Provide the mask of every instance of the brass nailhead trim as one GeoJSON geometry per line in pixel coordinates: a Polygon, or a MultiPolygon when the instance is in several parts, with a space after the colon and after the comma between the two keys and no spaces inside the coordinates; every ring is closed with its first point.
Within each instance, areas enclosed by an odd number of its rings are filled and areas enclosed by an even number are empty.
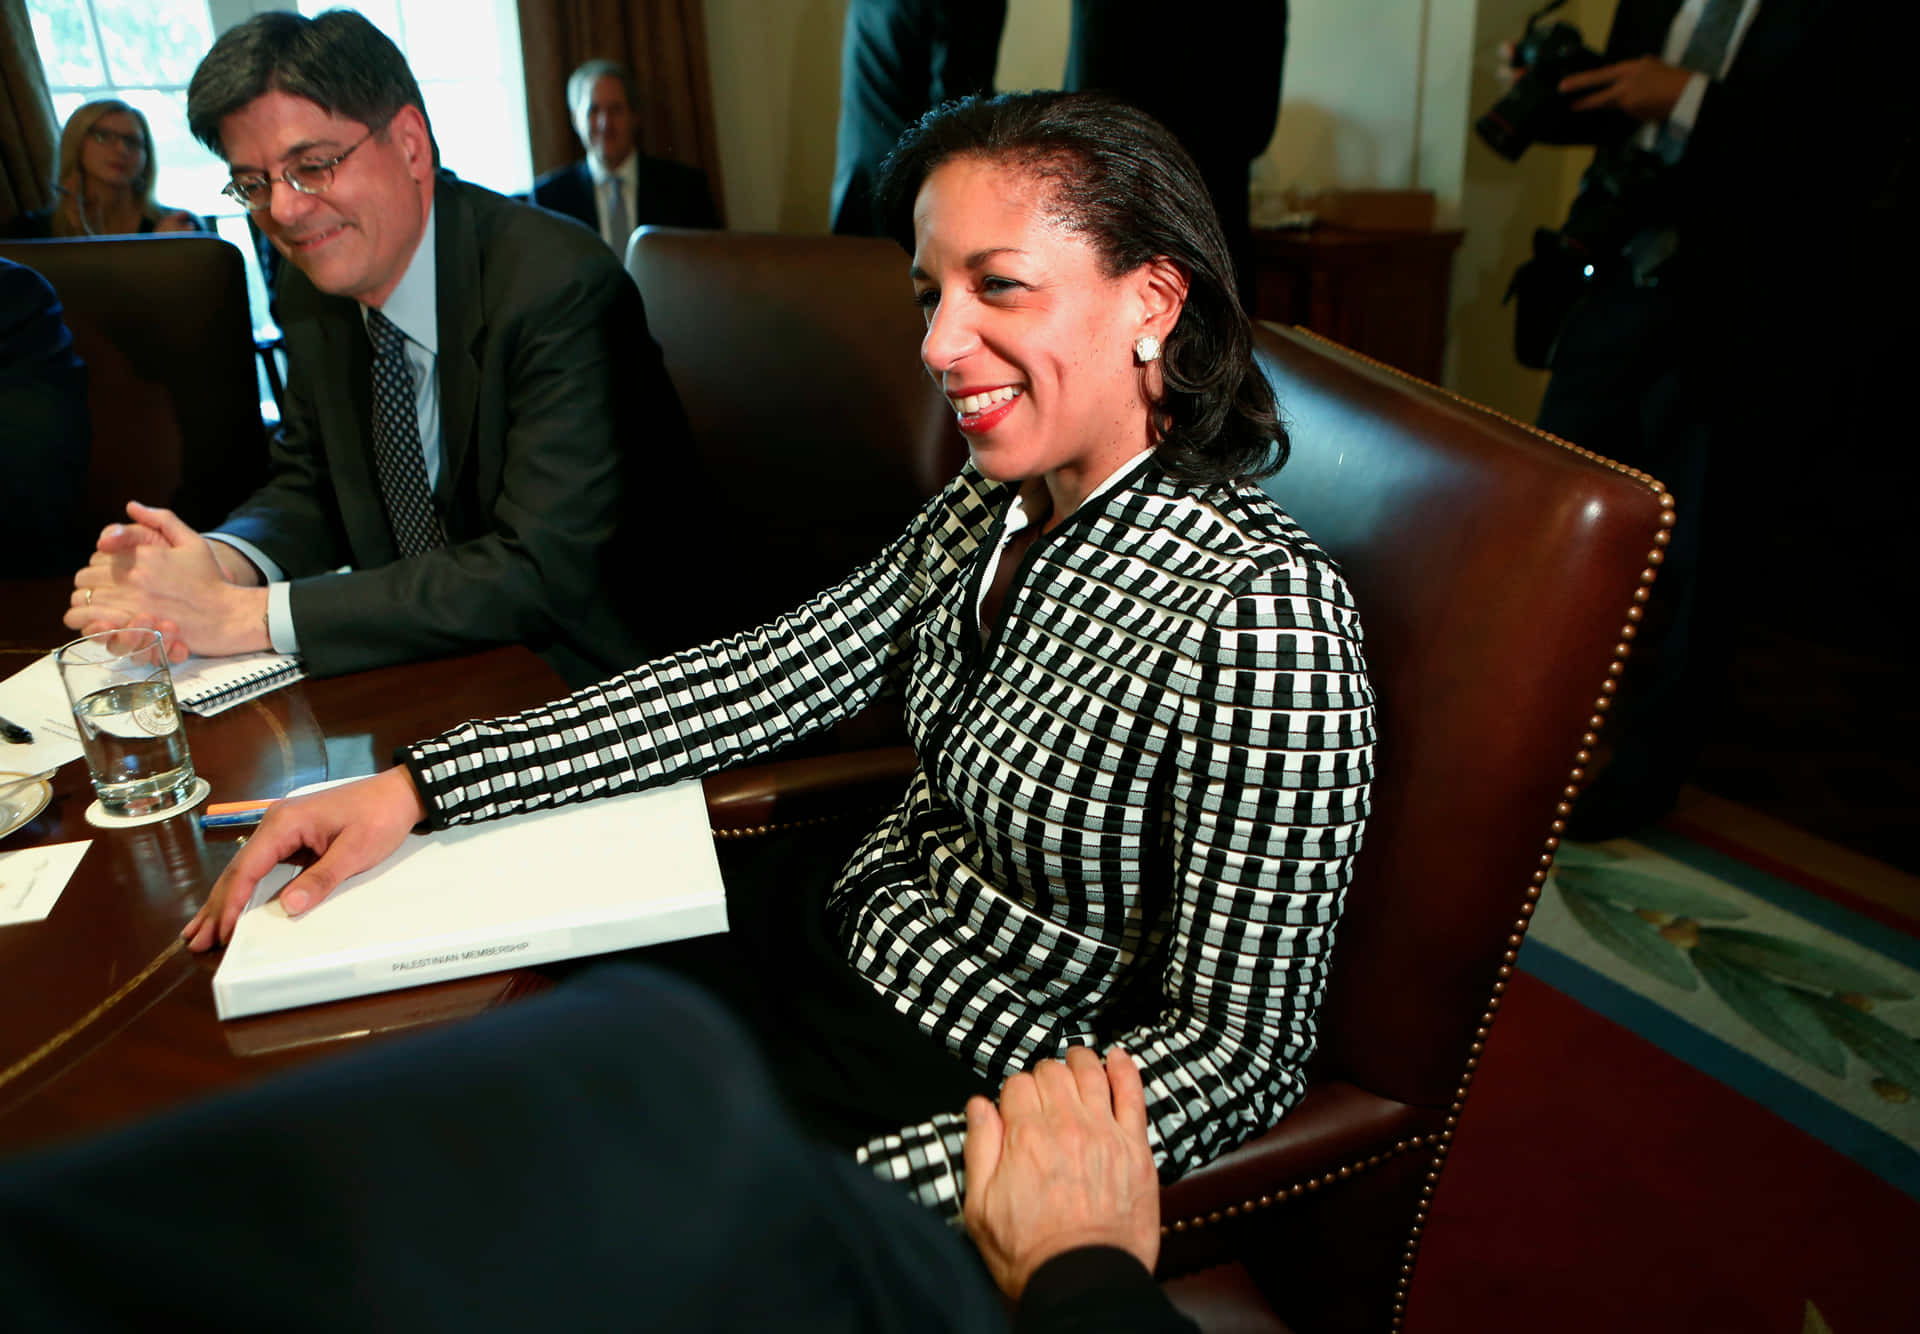
{"type": "Polygon", "coordinates": [[[1204,1215],[1174,1221],[1161,1227],[1162,1235],[1178,1234],[1255,1212],[1345,1179],[1378,1166],[1394,1157],[1438,1140],[1436,1136],[1416,1136],[1397,1142],[1394,1147],[1328,1171],[1319,1176],[1305,1179],[1261,1196],[1204,1215]]]}
{"type": "Polygon", "coordinates": [[[863,809],[859,811],[837,812],[796,821],[792,821],[739,828],[710,828],[711,835],[717,840],[732,840],[754,838],[842,821],[868,812],[863,809]]]}
{"type": "MultiPolygon", "coordinates": [[[[1643,472],[1633,469],[1360,353],[1312,331],[1298,328],[1294,331],[1389,374],[1516,427],[1536,437],[1644,483],[1658,494],[1661,510],[1655,532],[1616,646],[1567,785],[1556,807],[1541,866],[1549,871],[1568,815],[1586,777],[1585,769],[1613,696],[1652,585],[1665,556],[1675,518],[1673,497],[1660,482],[1643,472]]],[[[1393,1330],[1402,1328],[1406,1296],[1432,1194],[1455,1125],[1472,1081],[1487,1030],[1491,1023],[1545,877],[1545,870],[1535,875],[1528,889],[1506,952],[1447,1118],[1447,1129],[1435,1138],[1433,1162],[1403,1254],[1403,1278],[1397,1286],[1391,1322],[1393,1330]]]]}
{"type": "Polygon", "coordinates": [[[1646,484],[1653,490],[1665,495],[1666,487],[1648,474],[1576,445],[1508,415],[1347,347],[1317,332],[1297,326],[1288,326],[1290,331],[1337,350],[1344,355],[1473,410],[1511,425],[1537,438],[1646,484]]]}

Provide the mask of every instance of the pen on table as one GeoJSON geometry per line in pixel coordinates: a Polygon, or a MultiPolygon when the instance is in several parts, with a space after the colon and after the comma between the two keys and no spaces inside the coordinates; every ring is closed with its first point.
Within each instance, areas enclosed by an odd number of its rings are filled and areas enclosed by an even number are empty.
{"type": "Polygon", "coordinates": [[[260,822],[270,807],[277,803],[274,799],[263,799],[258,801],[215,803],[209,804],[200,818],[200,824],[203,829],[250,826],[260,822]]]}
{"type": "Polygon", "coordinates": [[[0,736],[8,742],[20,744],[31,744],[34,739],[32,731],[0,715],[0,736]]]}

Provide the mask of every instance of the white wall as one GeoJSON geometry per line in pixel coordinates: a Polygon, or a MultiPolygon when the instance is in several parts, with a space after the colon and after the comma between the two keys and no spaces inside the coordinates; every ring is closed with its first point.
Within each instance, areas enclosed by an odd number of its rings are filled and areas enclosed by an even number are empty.
{"type": "Polygon", "coordinates": [[[1427,0],[1342,0],[1338,3],[1305,2],[1291,5],[1280,122],[1267,154],[1254,165],[1255,194],[1276,193],[1290,187],[1408,187],[1414,183],[1422,65],[1422,16],[1427,0]]]}
{"type": "Polygon", "coordinates": [[[704,0],[717,137],[722,161],[729,226],[734,230],[809,233],[827,231],[838,101],[839,49],[845,0],[704,0]]]}

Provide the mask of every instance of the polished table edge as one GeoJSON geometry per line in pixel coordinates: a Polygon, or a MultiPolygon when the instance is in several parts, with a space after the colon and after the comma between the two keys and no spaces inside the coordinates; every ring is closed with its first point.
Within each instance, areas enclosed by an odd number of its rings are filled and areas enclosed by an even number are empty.
{"type": "MultiPolygon", "coordinates": [[[[0,851],[89,838],[93,843],[45,920],[0,926],[0,951],[14,965],[0,981],[0,1004],[8,1013],[0,1069],[0,1153],[33,1147],[81,1130],[105,1128],[364,1038],[470,1015],[549,986],[548,978],[532,969],[465,979],[224,1023],[215,1017],[210,979],[220,956],[190,954],[176,935],[240,840],[200,830],[192,814],[136,830],[95,830],[79,818],[91,795],[82,760],[61,765],[49,809],[0,845],[0,851]]],[[[412,664],[288,686],[213,719],[190,719],[190,745],[203,774],[237,763],[257,795],[276,796],[297,782],[384,767],[393,744],[430,734],[471,717],[509,714],[567,693],[553,669],[524,647],[507,647],[455,660],[412,664]],[[331,742],[350,745],[344,773],[331,742]]],[[[12,675],[65,637],[63,631],[31,641],[18,618],[33,605],[5,597],[19,583],[0,583],[0,675],[12,675]]],[[[39,581],[39,607],[48,605],[47,581],[39,581]]]]}

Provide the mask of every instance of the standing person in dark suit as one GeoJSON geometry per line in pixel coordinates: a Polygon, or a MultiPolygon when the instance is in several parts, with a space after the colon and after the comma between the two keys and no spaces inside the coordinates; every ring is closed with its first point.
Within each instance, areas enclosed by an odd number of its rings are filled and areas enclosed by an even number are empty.
{"type": "Polygon", "coordinates": [[[597,231],[616,254],[624,260],[628,236],[635,227],[651,224],[695,228],[718,228],[720,223],[703,170],[638,152],[635,137],[639,91],[634,74],[624,66],[608,60],[591,60],[578,67],[568,79],[568,102],[575,130],[588,155],[584,161],[540,177],[532,190],[533,203],[574,218],[597,231]]]}
{"type": "Polygon", "coordinates": [[[86,369],[76,355],[55,290],[34,269],[0,258],[0,512],[7,516],[0,537],[0,578],[59,574],[84,557],[86,542],[77,531],[75,517],[85,489],[90,446],[86,369]]]}
{"type": "Polygon", "coordinates": [[[1587,278],[1551,347],[1552,374],[1537,420],[1542,429],[1658,477],[1674,493],[1677,518],[1608,736],[1610,755],[1569,818],[1569,836],[1596,840],[1630,832],[1669,811],[1704,739],[1732,652],[1749,538],[1778,515],[1781,498],[1767,489],[1835,409],[1823,392],[1836,378],[1818,338],[1782,336],[1782,287],[1765,276],[1826,272],[1834,282],[1847,266],[1790,243],[1760,215],[1763,193],[1780,182],[1816,179],[1869,185],[1886,166],[1874,161],[1879,99],[1892,82],[1876,74],[1872,43],[1857,43],[1844,7],[1797,0],[1621,0],[1599,68],[1561,78],[1558,105],[1539,139],[1599,145],[1563,235],[1592,250],[1576,262],[1587,278]]]}
{"type": "Polygon", "coordinates": [[[545,652],[564,676],[581,681],[633,660],[642,652],[617,564],[635,560],[628,474],[642,429],[648,452],[668,464],[686,452],[685,423],[633,285],[603,246],[573,226],[436,170],[437,152],[417,87],[399,51],[358,13],[335,10],[315,19],[269,11],[227,31],[200,64],[188,93],[193,132],[231,165],[229,190],[290,262],[278,299],[289,359],[286,414],[267,484],[205,540],[167,512],[130,504],[134,523],[110,527],[77,582],[66,624],[78,630],[112,628],[136,617],[162,624],[176,650],[221,655],[271,648],[300,653],[318,676],[520,641],[545,652]]]}
{"type": "Polygon", "coordinates": [[[844,21],[835,173],[831,193],[831,231],[839,235],[881,235],[872,197],[882,162],[908,127],[935,106],[960,97],[991,92],[1006,13],[1005,0],[850,0],[844,21]]]}
{"type": "Polygon", "coordinates": [[[1252,242],[1250,222],[1250,167],[1271,141],[1278,119],[1288,16],[1287,0],[1202,4],[1182,13],[1179,22],[1167,22],[1165,5],[1155,0],[1074,0],[1064,84],[1065,90],[1104,92],[1132,103],[1162,122],[1192,155],[1201,172],[1228,243],[1243,307],[1252,309],[1252,242]]]}

